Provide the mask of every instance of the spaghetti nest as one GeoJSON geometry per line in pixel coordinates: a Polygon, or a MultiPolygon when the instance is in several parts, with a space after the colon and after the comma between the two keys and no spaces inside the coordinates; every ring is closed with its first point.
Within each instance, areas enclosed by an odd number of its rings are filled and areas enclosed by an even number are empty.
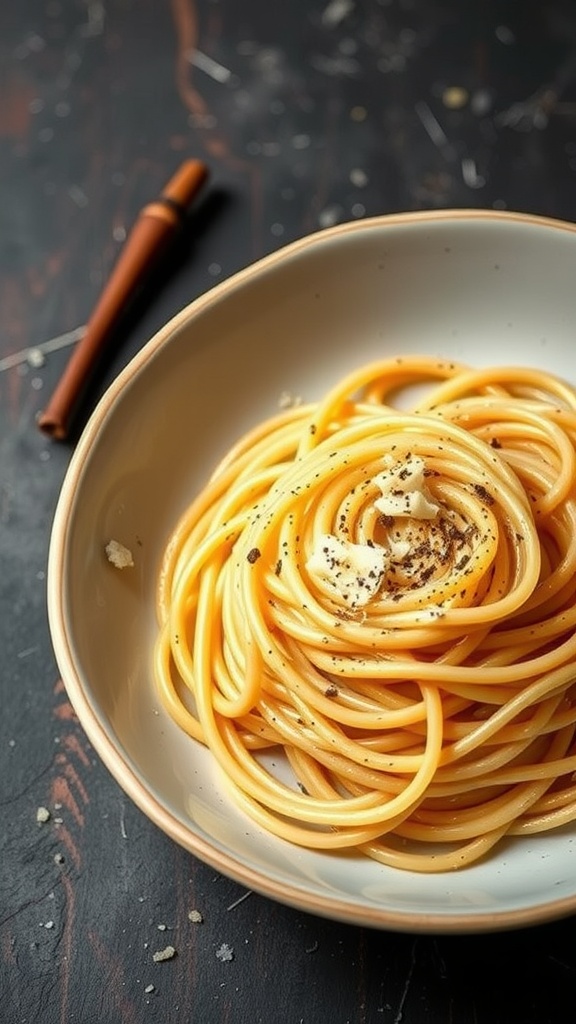
{"type": "Polygon", "coordinates": [[[254,429],[231,450],[176,527],[165,552],[158,588],[159,631],[154,668],[162,701],[180,727],[210,748],[240,808],[268,831],[292,843],[321,850],[355,849],[389,866],[429,872],[459,868],[484,856],[502,837],[532,834],[571,822],[576,816],[576,391],[561,380],[525,367],[473,369],[424,357],[409,357],[372,363],[345,378],[318,404],[293,406],[254,429]],[[407,412],[405,396],[424,383],[425,397],[407,412]]]}

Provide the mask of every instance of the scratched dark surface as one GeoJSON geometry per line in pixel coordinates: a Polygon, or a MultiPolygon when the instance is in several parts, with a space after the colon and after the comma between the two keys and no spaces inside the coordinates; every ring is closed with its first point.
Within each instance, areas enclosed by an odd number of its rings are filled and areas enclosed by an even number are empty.
{"type": "Polygon", "coordinates": [[[341,221],[397,210],[464,206],[515,209],[572,219],[576,217],[576,7],[572,2],[471,3],[412,0],[290,0],[172,0],[19,0],[0,7],[0,1024],[165,1024],[227,1022],[302,1024],[560,1024],[572,1018],[576,977],[576,921],[571,919],[508,934],[471,936],[393,935],[318,919],[249,894],[175,846],[130,803],[95,756],[68,704],[53,657],[45,609],[45,574],[51,518],[73,445],[49,442],[34,423],[70,352],[68,333],[84,324],[140,207],[153,196],[185,156],[199,156],[211,163],[211,183],[191,220],[190,238],[134,309],[114,354],[104,363],[94,397],[161,324],[196,295],[256,258],[305,233],[341,221]],[[178,953],[169,963],[153,963],[153,952],[171,942],[178,953]],[[37,808],[48,807],[51,820],[38,824],[37,808]],[[189,922],[190,909],[201,911],[203,923],[189,922]]]}

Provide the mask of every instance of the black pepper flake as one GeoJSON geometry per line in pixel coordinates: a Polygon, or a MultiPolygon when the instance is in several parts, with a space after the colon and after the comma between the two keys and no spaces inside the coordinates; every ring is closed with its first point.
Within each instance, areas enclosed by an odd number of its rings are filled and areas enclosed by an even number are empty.
{"type": "Polygon", "coordinates": [[[260,551],[256,546],[248,552],[247,557],[247,561],[252,564],[253,564],[262,556],[260,551]]]}
{"type": "Polygon", "coordinates": [[[278,559],[276,563],[275,570],[275,574],[276,576],[280,576],[282,569],[282,559],[278,559]]]}
{"type": "Polygon", "coordinates": [[[334,684],[330,684],[325,691],[325,696],[331,698],[338,697],[338,688],[334,684]]]}
{"type": "Polygon", "coordinates": [[[482,501],[489,505],[493,505],[495,500],[488,490],[481,484],[474,484],[473,487],[476,494],[482,501]]]}

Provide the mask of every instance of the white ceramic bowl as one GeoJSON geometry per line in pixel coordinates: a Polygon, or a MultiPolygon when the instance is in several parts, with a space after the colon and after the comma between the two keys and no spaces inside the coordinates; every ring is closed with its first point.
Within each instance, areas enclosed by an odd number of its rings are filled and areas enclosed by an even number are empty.
{"type": "Polygon", "coordinates": [[[160,556],[172,526],[222,454],[244,429],[278,410],[279,395],[287,391],[313,401],[344,373],[374,358],[408,352],[429,353],[479,365],[503,362],[537,365],[576,380],[574,333],[576,321],[576,229],[570,225],[528,216],[476,211],[454,211],[389,216],[340,226],[298,241],[219,285],[180,313],[155,336],[113,383],[91,418],[75,450],[57,507],[50,549],[48,607],[55,652],[69,697],[95,749],[125,791],[161,829],[199,858],[248,887],[283,902],[336,919],[399,930],[460,932],[520,926],[576,911],[576,828],[505,844],[488,859],[460,872],[430,876],[387,869],[362,857],[332,855],[296,849],[262,832],[229,803],[208,752],[180,732],[159,706],[152,679],[151,658],[156,626],[154,596],[160,556]],[[109,538],[116,538],[134,551],[135,567],[129,572],[113,571],[103,552],[109,538]]]}

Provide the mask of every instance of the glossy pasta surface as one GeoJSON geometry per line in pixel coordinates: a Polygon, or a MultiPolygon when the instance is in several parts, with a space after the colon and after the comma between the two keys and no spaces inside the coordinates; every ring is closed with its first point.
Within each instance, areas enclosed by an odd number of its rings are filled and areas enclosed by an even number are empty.
{"type": "Polygon", "coordinates": [[[337,384],[319,403],[286,408],[238,441],[177,525],[167,545],[157,593],[159,627],[154,671],[161,699],[182,730],[211,749],[235,802],[263,828],[294,844],[325,850],[357,849],[386,864],[415,871],[450,871],[484,857],[504,836],[528,834],[564,825],[576,819],[576,391],[560,379],[523,367],[472,368],[427,357],[409,356],[366,365],[337,384]]]}

